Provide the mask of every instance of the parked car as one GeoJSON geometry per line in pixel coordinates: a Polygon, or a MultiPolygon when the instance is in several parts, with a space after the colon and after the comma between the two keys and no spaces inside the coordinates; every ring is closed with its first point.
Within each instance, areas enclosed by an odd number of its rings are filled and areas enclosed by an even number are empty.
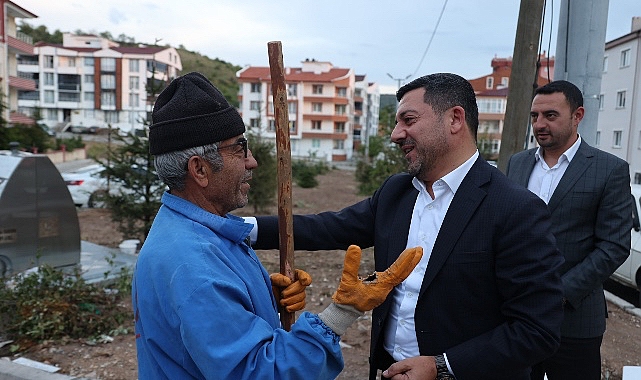
{"type": "Polygon", "coordinates": [[[634,205],[632,212],[633,226],[631,233],[631,248],[630,255],[626,261],[615,271],[611,278],[627,286],[640,290],[639,299],[641,303],[641,225],[639,217],[641,214],[641,184],[632,184],[631,186],[634,205]]]}
{"type": "MultiPolygon", "coordinates": [[[[102,173],[106,168],[100,164],[93,164],[70,172],[66,172],[61,174],[68,188],[74,203],[78,207],[85,207],[96,208],[105,207],[105,196],[108,194],[115,195],[132,193],[132,190],[125,187],[119,182],[113,179],[110,182],[102,173]]],[[[161,192],[166,188],[161,184],[152,187],[152,192],[161,192]]],[[[133,172],[143,173],[143,169],[134,164],[130,169],[133,172]]]]}
{"type": "Polygon", "coordinates": [[[104,171],[104,167],[99,164],[94,164],[75,170],[76,171],[62,173],[62,176],[68,188],[74,203],[78,207],[99,207],[103,206],[99,198],[104,195],[107,188],[107,179],[101,176],[102,171],[104,171]]]}
{"type": "Polygon", "coordinates": [[[69,131],[73,133],[86,134],[94,134],[98,132],[99,128],[98,126],[89,126],[89,127],[77,125],[73,125],[69,127],[69,131]]]}

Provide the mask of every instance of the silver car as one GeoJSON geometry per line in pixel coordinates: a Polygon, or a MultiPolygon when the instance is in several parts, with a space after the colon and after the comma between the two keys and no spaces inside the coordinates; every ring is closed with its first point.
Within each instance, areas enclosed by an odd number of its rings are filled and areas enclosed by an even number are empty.
{"type": "MultiPolygon", "coordinates": [[[[641,225],[639,217],[641,214],[641,184],[632,184],[631,188],[634,201],[634,207],[632,211],[633,227],[631,234],[631,248],[630,255],[627,259],[614,273],[611,278],[627,286],[641,290],[641,225]]],[[[640,290],[639,301],[641,304],[641,292],[640,290]]]]}

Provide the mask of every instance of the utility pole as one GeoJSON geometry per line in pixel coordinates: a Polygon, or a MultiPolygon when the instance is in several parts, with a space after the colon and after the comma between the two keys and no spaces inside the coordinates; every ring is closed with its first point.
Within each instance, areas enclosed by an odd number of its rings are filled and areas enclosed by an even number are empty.
{"type": "Polygon", "coordinates": [[[507,168],[507,164],[511,155],[524,149],[529,120],[529,112],[538,71],[537,64],[542,17],[545,0],[521,0],[517,27],[509,86],[504,125],[502,133],[498,164],[498,168],[504,172],[507,168]]]}
{"type": "MultiPolygon", "coordinates": [[[[404,78],[394,78],[391,74],[387,73],[388,76],[393,80],[397,81],[397,85],[396,90],[400,89],[401,86],[401,82],[403,82],[411,77],[411,74],[409,74],[404,78]]],[[[397,99],[396,105],[398,106],[398,101],[397,99]]]]}
{"type": "Polygon", "coordinates": [[[576,85],[583,92],[585,115],[579,126],[582,139],[592,146],[596,146],[596,139],[599,110],[599,96],[601,89],[601,82],[608,12],[609,0],[583,0],[579,2],[566,0],[561,1],[556,50],[554,80],[566,80],[576,85]]]}

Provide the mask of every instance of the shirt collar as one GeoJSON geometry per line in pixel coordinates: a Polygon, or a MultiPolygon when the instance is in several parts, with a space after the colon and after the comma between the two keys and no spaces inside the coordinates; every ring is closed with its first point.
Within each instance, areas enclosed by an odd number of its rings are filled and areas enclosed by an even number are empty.
{"type": "MultiPolygon", "coordinates": [[[[580,135],[578,135],[577,141],[561,155],[561,157],[565,156],[569,164],[573,158],[576,154],[578,150],[582,140],[580,135]]],[[[539,146],[535,153],[535,158],[537,162],[541,160],[542,158],[542,150],[539,146]]],[[[560,157],[559,160],[561,159],[560,157]]]]}
{"type": "MultiPolygon", "coordinates": [[[[467,160],[457,168],[443,176],[440,180],[446,183],[453,193],[455,194],[467,174],[479,156],[478,150],[476,150],[474,154],[467,160]]],[[[425,186],[424,183],[415,177],[413,179],[413,184],[416,189],[420,191],[425,190],[425,186]]]]}

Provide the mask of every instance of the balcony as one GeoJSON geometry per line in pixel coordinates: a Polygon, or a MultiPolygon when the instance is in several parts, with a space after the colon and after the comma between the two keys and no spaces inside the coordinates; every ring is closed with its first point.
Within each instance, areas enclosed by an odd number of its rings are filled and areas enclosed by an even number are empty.
{"type": "Polygon", "coordinates": [[[11,53],[18,54],[27,54],[34,55],[34,50],[33,41],[31,37],[18,31],[16,37],[11,36],[7,36],[7,40],[9,49],[11,53]]]}
{"type": "Polygon", "coordinates": [[[37,88],[36,83],[34,80],[13,76],[9,76],[9,86],[20,90],[35,91],[37,88]]]}

